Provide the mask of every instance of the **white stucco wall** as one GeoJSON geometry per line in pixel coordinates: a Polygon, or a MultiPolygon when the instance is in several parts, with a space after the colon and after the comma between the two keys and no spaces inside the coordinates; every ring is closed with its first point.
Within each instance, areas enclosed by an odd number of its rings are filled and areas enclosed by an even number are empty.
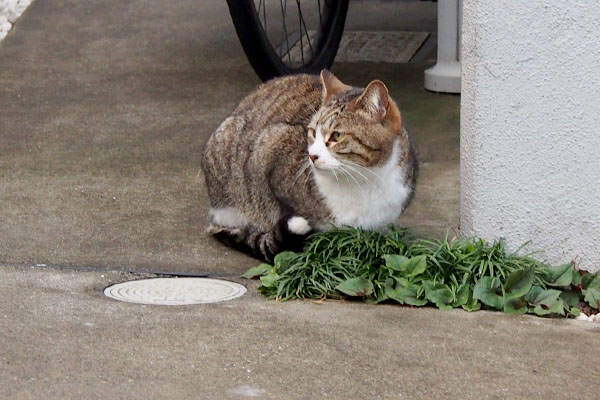
{"type": "Polygon", "coordinates": [[[475,235],[491,239],[505,237],[512,250],[530,239],[533,243],[527,249],[543,251],[540,257],[555,264],[567,262],[576,257],[582,267],[591,270],[600,270],[600,2],[588,0],[557,1],[553,0],[464,0],[462,92],[461,105],[461,233],[465,236],[475,235]]]}

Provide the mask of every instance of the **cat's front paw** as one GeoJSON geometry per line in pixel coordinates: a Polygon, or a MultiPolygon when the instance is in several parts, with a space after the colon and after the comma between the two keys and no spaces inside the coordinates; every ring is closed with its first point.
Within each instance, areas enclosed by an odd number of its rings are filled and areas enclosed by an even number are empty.
{"type": "Polygon", "coordinates": [[[312,228],[309,223],[305,218],[299,216],[295,216],[288,219],[287,223],[288,229],[292,233],[298,235],[305,235],[310,232],[312,228]]]}

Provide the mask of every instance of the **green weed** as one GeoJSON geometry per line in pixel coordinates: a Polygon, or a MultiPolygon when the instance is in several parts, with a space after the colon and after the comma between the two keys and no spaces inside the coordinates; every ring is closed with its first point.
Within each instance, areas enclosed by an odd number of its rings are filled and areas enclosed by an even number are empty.
{"type": "Polygon", "coordinates": [[[369,303],[389,301],[416,306],[430,304],[442,309],[461,307],[469,312],[482,308],[500,310],[513,314],[532,313],[539,315],[561,316],[577,316],[580,312],[579,306],[585,302],[596,310],[600,305],[600,276],[577,270],[573,263],[552,267],[535,259],[530,255],[520,255],[520,250],[508,254],[502,240],[490,243],[482,239],[447,238],[443,239],[414,239],[407,230],[389,227],[386,233],[353,228],[336,228],[327,232],[313,234],[308,238],[303,253],[284,252],[277,255],[273,265],[262,264],[249,270],[243,277],[261,279],[260,291],[266,296],[282,301],[293,299],[313,299],[357,297],[369,303]]]}

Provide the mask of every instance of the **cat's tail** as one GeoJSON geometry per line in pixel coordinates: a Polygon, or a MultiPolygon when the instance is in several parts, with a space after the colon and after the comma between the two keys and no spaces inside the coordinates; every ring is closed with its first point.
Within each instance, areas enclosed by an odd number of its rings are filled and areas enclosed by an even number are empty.
{"type": "Polygon", "coordinates": [[[288,250],[295,251],[301,251],[303,247],[305,239],[311,231],[310,223],[304,218],[297,216],[286,218],[282,218],[272,230],[264,232],[257,229],[251,225],[246,225],[242,227],[233,227],[220,226],[212,224],[208,227],[207,232],[225,244],[231,247],[272,263],[275,255],[282,251],[288,250]]]}

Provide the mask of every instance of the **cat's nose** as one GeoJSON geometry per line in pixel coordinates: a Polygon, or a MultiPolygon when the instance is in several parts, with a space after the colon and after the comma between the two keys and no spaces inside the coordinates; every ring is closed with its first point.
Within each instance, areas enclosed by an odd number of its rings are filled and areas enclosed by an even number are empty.
{"type": "Polygon", "coordinates": [[[310,160],[313,162],[315,162],[319,157],[319,156],[315,154],[310,154],[312,155],[309,155],[310,160]]]}

